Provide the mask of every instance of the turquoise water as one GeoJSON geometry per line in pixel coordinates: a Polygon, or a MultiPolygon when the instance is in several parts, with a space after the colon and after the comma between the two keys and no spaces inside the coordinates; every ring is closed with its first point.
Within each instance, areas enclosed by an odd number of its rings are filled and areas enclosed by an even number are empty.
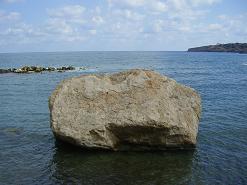
{"type": "Polygon", "coordinates": [[[176,52],[69,52],[67,53],[38,53],[0,54],[0,68],[19,67],[26,65],[56,66],[71,65],[78,67],[87,66],[88,70],[61,73],[25,74],[0,74],[0,184],[119,184],[139,184],[143,185],[162,184],[247,184],[247,55],[224,53],[198,53],[176,52]],[[50,129],[49,120],[48,97],[56,86],[62,79],[87,73],[114,72],[132,68],[143,68],[152,69],[175,79],[198,90],[202,97],[203,111],[200,123],[197,146],[194,151],[164,152],[114,152],[86,151],[56,142],[50,129]]]}

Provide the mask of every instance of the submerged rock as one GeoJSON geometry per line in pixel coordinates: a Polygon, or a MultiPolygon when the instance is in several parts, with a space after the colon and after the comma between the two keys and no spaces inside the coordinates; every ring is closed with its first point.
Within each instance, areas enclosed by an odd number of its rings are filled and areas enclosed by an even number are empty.
{"type": "Polygon", "coordinates": [[[84,67],[81,67],[78,69],[82,70],[86,70],[88,68],[84,67]]]}
{"type": "Polygon", "coordinates": [[[8,69],[0,69],[0,74],[3,73],[9,73],[12,72],[8,69]]]}
{"type": "Polygon", "coordinates": [[[4,129],[5,133],[15,135],[17,135],[22,134],[20,133],[24,130],[21,128],[9,127],[11,128],[8,128],[4,129]]]}
{"type": "Polygon", "coordinates": [[[196,140],[201,109],[201,100],[199,95],[193,89],[177,83],[176,81],[152,71],[136,69],[109,75],[84,75],[65,80],[60,83],[49,99],[49,105],[51,117],[51,128],[56,138],[80,146],[90,148],[97,148],[115,150],[157,150],[193,148],[196,144],[196,140]]]}

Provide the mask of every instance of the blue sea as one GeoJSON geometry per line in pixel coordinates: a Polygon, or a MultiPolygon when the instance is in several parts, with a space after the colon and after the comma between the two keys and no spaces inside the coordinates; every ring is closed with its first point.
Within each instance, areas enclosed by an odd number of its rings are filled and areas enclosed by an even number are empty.
{"type": "Polygon", "coordinates": [[[29,74],[0,74],[0,185],[15,184],[23,185],[48,184],[122,185],[145,185],[184,184],[201,185],[222,184],[226,185],[247,184],[247,55],[230,53],[200,53],[178,52],[56,52],[52,53],[0,53],[0,68],[20,67],[26,65],[53,66],[58,67],[71,65],[77,67],[86,66],[86,70],[61,73],[52,72],[29,74]],[[197,90],[202,98],[202,117],[200,121],[197,146],[195,150],[189,151],[112,152],[102,151],[89,151],[73,147],[56,141],[51,131],[48,104],[48,98],[58,83],[63,79],[89,73],[111,73],[133,68],[142,68],[155,70],[197,90]]]}

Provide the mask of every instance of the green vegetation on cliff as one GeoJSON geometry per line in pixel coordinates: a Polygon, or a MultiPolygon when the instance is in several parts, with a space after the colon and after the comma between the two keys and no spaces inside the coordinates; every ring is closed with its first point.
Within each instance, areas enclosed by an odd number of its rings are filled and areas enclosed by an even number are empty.
{"type": "Polygon", "coordinates": [[[247,43],[230,43],[226,44],[219,44],[206,46],[196,47],[194,48],[190,48],[189,47],[188,52],[226,52],[243,53],[247,53],[247,43]]]}

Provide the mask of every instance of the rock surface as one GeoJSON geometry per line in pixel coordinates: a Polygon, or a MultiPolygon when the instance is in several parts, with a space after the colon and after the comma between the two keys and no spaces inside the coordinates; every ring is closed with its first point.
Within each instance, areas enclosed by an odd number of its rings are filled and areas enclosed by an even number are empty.
{"type": "Polygon", "coordinates": [[[95,148],[115,150],[157,150],[193,148],[195,146],[201,109],[201,100],[199,95],[192,89],[183,85],[178,84],[176,81],[152,71],[135,69],[110,75],[85,75],[65,80],[59,84],[49,99],[49,104],[51,119],[51,128],[56,138],[77,145],[88,148],[95,148]]]}
{"type": "MultiPolygon", "coordinates": [[[[17,68],[1,69],[0,67],[0,74],[5,73],[21,73],[23,74],[32,73],[36,72],[34,73],[48,72],[46,71],[50,72],[54,71],[63,72],[68,71],[75,70],[75,67],[71,66],[65,67],[65,66],[57,68],[53,67],[48,67],[44,68],[46,67],[34,66],[23,66],[23,67],[16,69],[17,68]]],[[[82,67],[79,68],[82,69],[82,67]]],[[[85,67],[84,69],[86,69],[85,67]]]]}

